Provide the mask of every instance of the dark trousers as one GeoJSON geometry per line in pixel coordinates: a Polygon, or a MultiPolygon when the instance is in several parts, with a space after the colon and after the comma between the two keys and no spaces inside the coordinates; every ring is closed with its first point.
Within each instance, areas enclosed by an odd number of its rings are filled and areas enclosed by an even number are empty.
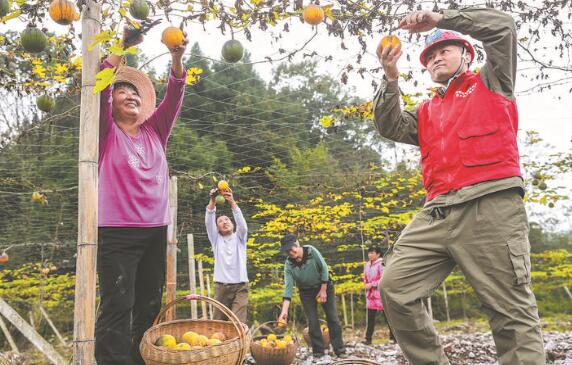
{"type": "Polygon", "coordinates": [[[367,325],[365,337],[366,341],[371,342],[375,326],[376,316],[379,311],[383,317],[384,321],[387,326],[389,330],[389,334],[390,340],[394,340],[394,337],[390,327],[388,323],[384,313],[383,310],[369,309],[368,307],[367,312],[367,325]]]}
{"type": "MultiPolygon", "coordinates": [[[[314,355],[319,355],[323,354],[325,350],[318,315],[318,309],[316,297],[321,287],[314,288],[299,288],[300,297],[303,307],[304,312],[307,318],[310,338],[314,355]]],[[[333,283],[330,282],[327,287],[327,301],[322,304],[326,317],[331,343],[336,354],[340,354],[345,352],[345,348],[342,337],[342,328],[340,323],[336,306],[336,301],[334,287],[333,283]]]]}
{"type": "Polygon", "coordinates": [[[165,278],[167,226],[157,227],[100,227],[98,231],[98,255],[97,268],[99,280],[100,313],[96,323],[95,357],[98,365],[145,365],[139,351],[139,345],[145,331],[151,326],[154,319],[161,309],[162,294],[165,278]]]}

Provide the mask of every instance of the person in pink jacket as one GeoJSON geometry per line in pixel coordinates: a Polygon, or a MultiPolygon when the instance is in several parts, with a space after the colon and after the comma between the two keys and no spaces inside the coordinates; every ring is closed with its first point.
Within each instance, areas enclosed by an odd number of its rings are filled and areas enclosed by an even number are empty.
{"type": "MultiPolygon", "coordinates": [[[[367,326],[364,344],[371,345],[372,341],[372,337],[374,330],[377,312],[383,312],[384,309],[380,293],[378,287],[384,270],[381,258],[381,248],[377,245],[373,245],[368,248],[368,259],[369,259],[364,268],[364,281],[366,292],[367,320],[367,326]]],[[[385,320],[390,332],[390,340],[394,341],[393,333],[392,333],[386,320],[385,320]]]]}

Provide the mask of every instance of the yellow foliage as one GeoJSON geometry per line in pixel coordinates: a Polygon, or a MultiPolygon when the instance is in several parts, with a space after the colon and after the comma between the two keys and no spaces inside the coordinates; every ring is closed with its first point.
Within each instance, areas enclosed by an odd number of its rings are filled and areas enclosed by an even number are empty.
{"type": "Polygon", "coordinates": [[[200,80],[200,76],[203,72],[203,69],[198,67],[194,67],[187,69],[187,73],[185,81],[187,85],[193,85],[197,84],[200,80]]]}

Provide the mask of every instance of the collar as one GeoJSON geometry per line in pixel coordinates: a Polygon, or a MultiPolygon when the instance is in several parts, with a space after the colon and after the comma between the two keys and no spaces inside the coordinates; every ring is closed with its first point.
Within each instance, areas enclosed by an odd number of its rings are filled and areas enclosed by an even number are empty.
{"type": "Polygon", "coordinates": [[[455,75],[450,78],[446,86],[438,87],[437,89],[437,93],[440,97],[444,97],[446,93],[452,86],[457,86],[452,84],[457,84],[464,79],[469,76],[473,74],[471,71],[467,69],[466,71],[458,75],[455,75]]]}

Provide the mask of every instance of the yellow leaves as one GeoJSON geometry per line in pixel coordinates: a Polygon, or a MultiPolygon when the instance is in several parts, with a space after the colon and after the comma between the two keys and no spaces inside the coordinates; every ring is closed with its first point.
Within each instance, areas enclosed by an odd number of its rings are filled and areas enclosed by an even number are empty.
{"type": "Polygon", "coordinates": [[[332,109],[332,112],[341,114],[347,118],[358,118],[366,120],[370,120],[373,119],[373,101],[369,101],[356,105],[349,105],[337,108],[332,109]]]}
{"type": "Polygon", "coordinates": [[[251,1],[253,5],[258,6],[263,3],[264,0],[251,0],[251,1]]]}
{"type": "Polygon", "coordinates": [[[245,166],[241,168],[236,171],[237,174],[242,174],[247,173],[253,170],[252,169],[250,166],[245,166]]]}
{"type": "Polygon", "coordinates": [[[73,67],[79,70],[81,70],[82,66],[82,57],[80,56],[76,58],[71,63],[73,67]]]}
{"type": "Polygon", "coordinates": [[[67,73],[68,69],[69,69],[68,65],[59,63],[58,62],[55,66],[54,72],[58,75],[61,75],[67,73]]]}
{"type": "Polygon", "coordinates": [[[127,18],[128,22],[136,29],[140,29],[140,27],[141,29],[140,24],[139,24],[131,19],[129,18],[127,18]]]}
{"type": "Polygon", "coordinates": [[[101,91],[111,85],[115,76],[115,72],[116,68],[115,67],[113,68],[106,68],[102,70],[96,74],[96,83],[93,89],[93,93],[95,94],[101,91]]]}
{"type": "Polygon", "coordinates": [[[32,72],[33,74],[37,75],[40,79],[44,79],[46,76],[46,70],[43,65],[39,64],[38,64],[33,67],[32,72]]]}
{"type": "Polygon", "coordinates": [[[96,35],[91,38],[92,43],[88,45],[88,50],[90,51],[97,45],[103,42],[106,42],[111,40],[116,34],[116,32],[112,31],[105,31],[96,35]]]}
{"type": "Polygon", "coordinates": [[[16,18],[22,13],[19,9],[15,11],[8,14],[0,19],[0,22],[5,23],[9,20],[16,18]]]}
{"type": "Polygon", "coordinates": [[[325,115],[327,116],[322,116],[319,121],[322,126],[326,128],[327,128],[333,125],[335,121],[335,119],[330,116],[325,115]]]}
{"type": "Polygon", "coordinates": [[[6,38],[5,37],[0,35],[0,44],[3,44],[6,38]]]}
{"type": "Polygon", "coordinates": [[[187,73],[186,77],[185,82],[188,85],[193,85],[197,84],[200,80],[200,76],[203,72],[203,69],[199,67],[193,67],[188,69],[187,68],[187,73]]]}
{"type": "Polygon", "coordinates": [[[126,49],[120,45],[119,39],[118,41],[117,38],[109,48],[109,52],[114,54],[118,56],[123,56],[129,54],[137,54],[137,47],[133,46],[126,49]]]}
{"type": "Polygon", "coordinates": [[[126,9],[123,7],[122,6],[119,10],[119,14],[123,17],[126,17],[126,9]]]}
{"type": "Polygon", "coordinates": [[[39,192],[36,191],[32,193],[32,200],[39,203],[43,206],[44,206],[48,205],[48,201],[44,194],[39,193],[39,192]]]}
{"type": "Polygon", "coordinates": [[[33,58],[29,61],[34,65],[40,65],[42,64],[42,60],[41,60],[38,58],[33,58]]]}
{"type": "Polygon", "coordinates": [[[324,12],[327,18],[331,20],[334,20],[334,15],[333,17],[332,10],[333,4],[328,4],[330,5],[323,6],[322,9],[324,12]]]}

